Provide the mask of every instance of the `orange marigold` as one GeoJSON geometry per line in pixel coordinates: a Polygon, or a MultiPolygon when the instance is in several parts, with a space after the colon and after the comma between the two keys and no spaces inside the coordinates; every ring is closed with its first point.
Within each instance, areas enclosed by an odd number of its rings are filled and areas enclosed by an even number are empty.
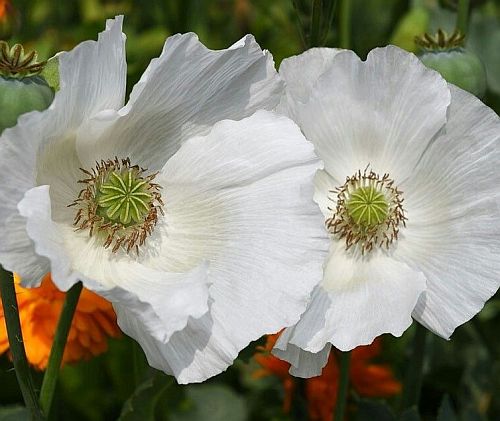
{"type": "MultiPolygon", "coordinates": [[[[38,369],[42,370],[46,368],[59,317],[65,297],[65,293],[58,290],[51,280],[51,275],[47,274],[38,288],[23,288],[19,283],[19,277],[14,275],[21,324],[28,361],[38,369]]],[[[84,288],[81,294],[74,316],[63,357],[62,363],[72,363],[82,360],[86,360],[107,350],[107,337],[119,337],[120,331],[116,323],[116,316],[110,303],[103,298],[84,288]]],[[[3,309],[0,302],[0,354],[8,350],[9,346],[4,318],[3,309]]]]}
{"type": "MultiPolygon", "coordinates": [[[[350,368],[350,385],[359,395],[367,397],[390,397],[401,392],[401,383],[394,378],[391,368],[387,365],[373,363],[370,361],[381,353],[381,339],[376,339],[371,345],[358,347],[352,350],[350,368]]],[[[305,380],[305,388],[310,420],[315,421],[328,421],[332,419],[336,401],[339,375],[339,367],[336,352],[331,352],[328,362],[320,376],[311,378],[305,380]]],[[[284,412],[289,412],[295,387],[295,379],[288,372],[290,365],[274,356],[270,353],[279,334],[267,336],[266,346],[259,348],[254,358],[262,368],[253,373],[255,378],[271,375],[277,376],[284,383],[285,395],[283,408],[284,412]]]]}

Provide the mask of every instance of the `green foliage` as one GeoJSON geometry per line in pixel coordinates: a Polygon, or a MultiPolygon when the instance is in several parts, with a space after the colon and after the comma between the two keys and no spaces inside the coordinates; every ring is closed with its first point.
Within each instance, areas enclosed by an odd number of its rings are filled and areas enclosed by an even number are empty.
{"type": "Polygon", "coordinates": [[[417,52],[418,48],[414,40],[416,35],[425,33],[429,24],[429,12],[423,7],[416,7],[409,10],[399,21],[390,39],[390,43],[411,52],[417,52]]]}
{"type": "Polygon", "coordinates": [[[173,413],[170,419],[174,421],[243,421],[247,420],[248,414],[248,410],[245,400],[227,386],[210,384],[204,384],[202,385],[193,385],[186,387],[187,402],[184,408],[173,413]]]}
{"type": "Polygon", "coordinates": [[[407,10],[407,2],[400,0],[353,0],[353,5],[352,42],[353,48],[361,57],[365,57],[370,50],[376,47],[387,45],[391,35],[400,18],[402,18],[407,10]]]}
{"type": "Polygon", "coordinates": [[[57,56],[55,56],[48,60],[40,75],[44,78],[48,85],[50,87],[56,92],[58,91],[60,86],[59,83],[59,60],[57,56]]]}
{"type": "Polygon", "coordinates": [[[164,375],[157,374],[143,383],[135,390],[133,394],[125,403],[119,418],[118,421],[152,421],[157,420],[156,413],[160,398],[162,400],[173,383],[173,379],[164,375]]]}
{"type": "Polygon", "coordinates": [[[29,412],[24,406],[12,406],[4,407],[0,406],[0,421],[30,421],[31,417],[29,412]]]}
{"type": "Polygon", "coordinates": [[[441,403],[437,416],[436,421],[458,421],[457,415],[456,414],[453,408],[449,395],[445,395],[441,403]]]}
{"type": "Polygon", "coordinates": [[[400,418],[399,416],[399,421],[420,421],[421,419],[418,409],[416,406],[414,406],[402,412],[400,418]]]}
{"type": "Polygon", "coordinates": [[[475,52],[481,59],[486,67],[487,79],[489,88],[496,94],[500,94],[500,29],[499,20],[497,16],[491,16],[479,13],[475,13],[472,18],[470,27],[470,31],[468,41],[468,47],[475,52]]]}
{"type": "Polygon", "coordinates": [[[393,410],[389,407],[387,403],[379,401],[365,400],[360,400],[357,404],[357,408],[356,421],[374,420],[381,421],[396,421],[397,419],[395,414],[393,410]]]}

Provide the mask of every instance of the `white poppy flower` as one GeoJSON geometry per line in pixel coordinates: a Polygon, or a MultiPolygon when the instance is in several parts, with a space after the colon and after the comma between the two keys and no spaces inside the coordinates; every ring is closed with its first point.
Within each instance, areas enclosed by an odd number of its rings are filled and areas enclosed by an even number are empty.
{"type": "Polygon", "coordinates": [[[312,302],[298,324],[282,333],[274,353],[292,364],[292,374],[307,377],[319,374],[327,359],[331,344],[343,351],[372,342],[374,338],[384,333],[400,336],[410,325],[413,318],[440,336],[448,339],[456,327],[472,318],[498,289],[500,282],[500,214],[498,206],[500,179],[500,122],[498,116],[475,97],[444,81],[439,74],[426,68],[415,56],[392,46],[371,51],[363,62],[351,51],[315,49],[283,61],[280,72],[288,87],[279,108],[297,122],[308,140],[312,141],[325,167],[315,178],[315,199],[323,212],[331,243],[322,282],[314,291],[312,302]]]}
{"type": "Polygon", "coordinates": [[[97,42],[88,41],[59,56],[61,88],[47,111],[24,114],[14,128],[5,130],[0,140],[0,221],[1,227],[0,262],[32,286],[48,271],[59,288],[65,291],[79,280],[114,303],[120,327],[141,344],[151,365],[176,376],[180,383],[201,381],[224,370],[250,341],[296,323],[320,277],[329,242],[321,227],[322,215],[313,201],[312,181],[319,162],[312,147],[292,120],[265,110],[275,108],[283,89],[270,55],[262,51],[250,35],[227,50],[213,51],[202,45],[194,34],[170,36],[160,57],[153,61],[131,93],[129,103],[123,107],[126,73],[121,17],[110,21],[97,42]]]}

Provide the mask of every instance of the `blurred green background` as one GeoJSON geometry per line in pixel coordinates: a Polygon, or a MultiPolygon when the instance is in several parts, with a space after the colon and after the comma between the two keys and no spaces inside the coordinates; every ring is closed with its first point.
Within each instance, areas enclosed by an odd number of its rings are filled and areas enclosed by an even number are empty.
{"type": "MultiPolygon", "coordinates": [[[[103,28],[105,18],[125,14],[124,31],[127,35],[128,92],[152,59],[159,54],[166,37],[177,32],[195,31],[207,46],[214,49],[225,48],[247,33],[253,33],[262,47],[271,51],[278,66],[283,58],[302,52],[310,43],[311,0],[268,0],[16,0],[7,20],[0,20],[1,38],[19,42],[38,51],[41,58],[45,60],[61,50],[68,50],[83,40],[94,39],[103,28]]],[[[289,415],[282,412],[283,388],[280,379],[273,377],[255,379],[250,375],[257,367],[252,358],[256,343],[249,346],[227,372],[200,385],[178,386],[175,381],[148,368],[138,347],[129,338],[111,341],[109,352],[88,362],[65,367],[61,376],[52,418],[64,420],[115,420],[145,420],[204,421],[275,420],[307,420],[306,404],[300,380],[289,415]]],[[[351,395],[349,419],[396,420],[434,420],[439,415],[439,420],[500,420],[500,299],[497,295],[474,320],[459,328],[449,342],[436,337],[430,339],[424,363],[425,374],[419,411],[406,414],[403,418],[395,415],[400,398],[396,397],[387,402],[361,400],[351,395]]],[[[442,28],[451,32],[455,24],[455,2],[451,0],[352,0],[350,39],[352,48],[363,58],[371,48],[391,43],[417,53],[413,36],[442,28]]],[[[466,46],[482,59],[487,71],[487,91],[483,101],[500,113],[500,1],[474,1],[466,46]]],[[[0,420],[22,420],[22,412],[14,406],[22,402],[10,361],[4,355],[0,360],[0,406],[9,406],[9,411],[0,411],[0,420]]],[[[384,337],[384,352],[380,359],[391,364],[397,377],[403,380],[413,328],[401,338],[384,337]]],[[[325,46],[339,47],[338,11],[324,39],[325,46]]]]}

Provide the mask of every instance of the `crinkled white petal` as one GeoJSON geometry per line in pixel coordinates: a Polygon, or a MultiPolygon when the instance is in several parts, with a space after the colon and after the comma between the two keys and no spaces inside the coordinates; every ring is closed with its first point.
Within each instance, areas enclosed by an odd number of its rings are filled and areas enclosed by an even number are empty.
{"type": "Polygon", "coordinates": [[[446,113],[450,100],[450,94],[446,83],[437,72],[427,69],[416,56],[393,46],[371,50],[365,62],[360,60],[351,50],[338,52],[316,83],[308,101],[304,104],[296,103],[294,117],[308,140],[313,142],[320,158],[325,162],[325,170],[342,185],[347,177],[369,166],[374,172],[389,173],[392,178],[401,182],[408,177],[429,143],[446,122],[446,113]]]}
{"type": "MultiPolygon", "coordinates": [[[[214,352],[212,347],[209,354],[206,349],[213,327],[213,321],[208,313],[199,319],[190,318],[184,331],[174,333],[169,341],[165,343],[149,335],[138,335],[136,339],[144,350],[149,364],[153,367],[175,376],[180,384],[200,382],[221,372],[232,362],[233,357],[227,353],[227,344],[218,347],[214,352]],[[200,357],[204,365],[199,365],[200,357]]],[[[120,327],[125,331],[132,331],[139,332],[144,329],[141,320],[135,317],[122,306],[115,305],[120,327]]]]}
{"type": "Polygon", "coordinates": [[[206,48],[194,33],[169,37],[159,58],[153,60],[132,92],[128,104],[116,113],[104,113],[96,117],[97,123],[93,121],[79,131],[78,151],[84,165],[93,165],[97,150],[99,160],[117,157],[129,157],[132,161],[152,170],[159,170],[187,138],[197,135],[206,134],[214,123],[223,119],[240,119],[250,115],[259,109],[273,109],[281,97],[282,84],[274,68],[272,56],[267,52],[263,52],[252,36],[247,36],[236,45],[228,49],[216,51],[206,48]]]}
{"type": "Polygon", "coordinates": [[[68,126],[72,129],[77,128],[83,121],[105,109],[118,109],[123,106],[125,97],[126,83],[125,37],[122,31],[123,16],[119,16],[114,19],[107,20],[105,30],[99,34],[97,41],[84,41],[68,53],[64,52],[58,55],[59,65],[60,90],[56,93],[56,97],[50,108],[56,108],[60,112],[65,112],[65,120],[59,121],[61,126],[68,126]]]}
{"type": "Polygon", "coordinates": [[[409,268],[407,265],[381,253],[374,254],[364,259],[345,250],[345,245],[339,242],[333,245],[326,264],[323,282],[314,292],[310,305],[297,324],[290,329],[288,342],[306,351],[318,354],[328,342],[343,351],[351,350],[357,346],[369,344],[379,335],[389,333],[399,337],[412,323],[411,314],[420,295],[426,288],[426,280],[422,273],[409,268]]]}
{"type": "Polygon", "coordinates": [[[394,256],[424,273],[427,279],[428,288],[421,297],[414,312],[414,317],[440,336],[448,338],[456,327],[467,321],[480,311],[486,300],[496,292],[500,285],[500,219],[499,198],[500,174],[498,168],[500,161],[500,118],[471,94],[450,85],[452,99],[446,127],[442,135],[433,142],[409,180],[402,185],[408,217],[407,226],[395,249],[394,256]]]}
{"type": "MultiPolygon", "coordinates": [[[[8,269],[19,273],[25,285],[36,285],[43,275],[49,271],[48,259],[36,255],[32,242],[26,234],[26,220],[18,214],[17,205],[26,191],[35,186],[46,183],[44,169],[55,162],[44,161],[47,156],[57,157],[56,167],[65,166],[70,167],[75,164],[75,153],[71,151],[75,131],[84,120],[106,108],[113,108],[117,109],[123,105],[126,68],[124,50],[124,36],[121,31],[122,17],[107,21],[106,30],[98,36],[100,40],[83,42],[70,52],[59,54],[60,89],[50,107],[42,112],[33,112],[22,115],[15,127],[5,130],[0,137],[0,175],[3,187],[0,192],[0,225],[4,241],[0,242],[0,262],[8,269]],[[71,152],[67,154],[56,153],[62,150],[71,152]]],[[[63,186],[67,182],[59,177],[52,183],[59,183],[63,186]]],[[[65,191],[62,186],[58,191],[65,191]]]]}
{"type": "Polygon", "coordinates": [[[207,265],[204,261],[186,273],[170,273],[153,269],[142,265],[129,256],[114,256],[110,249],[105,249],[86,233],[79,233],[66,224],[54,222],[51,213],[51,204],[48,186],[40,186],[29,190],[19,204],[20,214],[27,219],[26,231],[35,244],[36,253],[49,259],[52,279],[59,289],[66,290],[78,281],[82,281],[85,286],[124,308],[135,317],[141,320],[143,327],[140,332],[131,332],[137,335],[147,334],[166,342],[173,333],[185,327],[189,317],[200,317],[208,311],[208,292],[207,265]]]}
{"type": "Polygon", "coordinates": [[[277,352],[294,364],[301,366],[298,373],[316,369],[318,362],[299,364],[301,350],[318,354],[328,342],[344,351],[369,343],[379,334],[388,333],[398,336],[410,325],[412,316],[439,335],[448,338],[455,328],[471,318],[498,289],[500,284],[500,200],[498,164],[500,160],[500,124],[498,116],[473,96],[453,86],[447,86],[437,74],[424,68],[415,57],[392,47],[372,51],[364,64],[351,52],[339,52],[314,86],[308,100],[294,103],[296,120],[325,162],[325,171],[317,174],[315,199],[326,216],[330,216],[328,193],[334,186],[340,186],[348,176],[367,167],[382,174],[387,173],[401,192],[408,227],[401,227],[398,238],[389,249],[361,256],[345,251],[341,240],[332,237],[332,249],[326,266],[323,283],[315,291],[311,304],[298,323],[284,332],[277,352]]]}
{"type": "Polygon", "coordinates": [[[119,285],[110,289],[95,290],[113,303],[116,311],[118,324],[124,332],[135,338],[150,337],[155,341],[166,343],[179,331],[185,329],[191,318],[199,318],[207,314],[209,309],[208,302],[208,265],[204,262],[187,273],[168,273],[156,271],[152,271],[148,268],[133,267],[138,272],[133,272],[126,276],[121,272],[130,268],[123,268],[117,274],[120,278],[119,285]],[[129,325],[129,319],[135,319],[141,328],[137,329],[135,324],[129,325]]]}
{"type": "Polygon", "coordinates": [[[321,375],[323,368],[326,366],[331,349],[331,344],[327,343],[322,350],[316,353],[306,351],[288,341],[293,334],[293,328],[285,330],[279,337],[273,349],[272,353],[277,357],[290,363],[291,364],[289,372],[294,376],[304,378],[315,377],[321,375]]]}
{"type": "MultiPolygon", "coordinates": [[[[166,215],[160,218],[153,234],[140,249],[139,255],[121,250],[115,253],[102,246],[102,239],[85,231],[75,231],[72,221],[75,209],[67,206],[64,192],[49,192],[49,185],[30,189],[19,205],[20,213],[28,220],[27,229],[38,254],[50,259],[53,281],[62,289],[67,289],[79,279],[89,288],[99,293],[114,303],[122,329],[142,344],[150,361],[165,371],[174,373],[181,382],[201,381],[225,369],[248,343],[266,334],[294,324],[305,309],[312,289],[321,280],[323,263],[329,242],[321,213],[313,200],[313,177],[320,164],[310,143],[305,140],[298,127],[290,119],[270,112],[261,111],[248,118],[238,121],[225,120],[216,124],[208,135],[189,139],[167,163],[155,180],[161,185],[166,215]],[[193,330],[199,336],[193,341],[193,330]]],[[[61,166],[58,170],[68,171],[68,166],[61,166]]]]}
{"type": "MultiPolygon", "coordinates": [[[[52,220],[52,215],[50,197],[48,185],[43,185],[28,190],[18,205],[19,212],[22,217],[26,218],[26,230],[28,235],[34,242],[35,250],[38,255],[48,258],[51,263],[51,267],[52,277],[58,287],[63,290],[67,290],[74,284],[79,281],[79,273],[75,273],[73,269],[71,260],[67,258],[67,254],[65,250],[64,238],[61,234],[57,223],[52,220]]],[[[99,284],[87,286],[97,288],[99,284]]]]}
{"type": "Polygon", "coordinates": [[[277,109],[281,113],[294,118],[294,107],[296,102],[307,102],[311,94],[318,79],[324,71],[328,69],[337,53],[344,50],[332,48],[312,48],[299,55],[293,56],[285,59],[280,63],[279,73],[285,82],[285,89],[284,94],[277,109]]]}
{"type": "MultiPolygon", "coordinates": [[[[143,264],[154,266],[172,265],[178,270],[191,266],[204,257],[211,263],[209,273],[212,323],[208,341],[190,360],[165,361],[181,382],[201,381],[225,369],[250,341],[295,323],[306,306],[313,287],[321,280],[323,263],[328,243],[322,215],[312,199],[313,187],[312,180],[318,164],[312,145],[305,141],[298,128],[291,120],[262,111],[242,121],[223,121],[214,126],[209,135],[188,140],[166,165],[159,179],[164,188],[167,212],[164,223],[152,237],[157,255],[143,255],[143,264]]],[[[167,346],[178,348],[189,342],[188,330],[177,333],[167,346]]]]}

